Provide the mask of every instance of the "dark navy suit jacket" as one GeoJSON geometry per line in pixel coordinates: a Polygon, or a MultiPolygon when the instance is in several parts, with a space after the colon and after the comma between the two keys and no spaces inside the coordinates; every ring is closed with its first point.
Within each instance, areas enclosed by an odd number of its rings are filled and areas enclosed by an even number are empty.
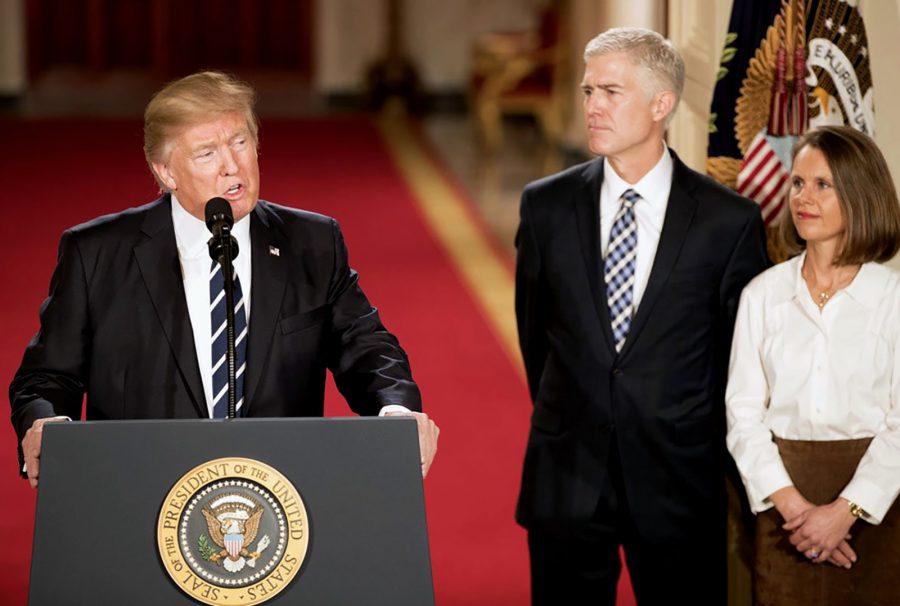
{"type": "MultiPolygon", "coordinates": [[[[39,332],[31,341],[9,390],[13,423],[20,441],[35,419],[60,414],[80,419],[83,399],[87,393],[86,419],[206,418],[208,414],[186,301],[171,214],[171,199],[167,194],[152,203],[76,226],[63,233],[49,294],[41,307],[39,332]]],[[[253,270],[243,417],[322,416],[326,368],[331,370],[340,391],[357,414],[376,415],[384,405],[396,404],[421,411],[420,392],[411,377],[407,356],[394,336],[386,330],[358,284],[358,274],[348,266],[347,251],[337,221],[328,217],[260,201],[250,215],[251,252],[253,270]]]]}
{"type": "Polygon", "coordinates": [[[724,533],[725,498],[724,387],[733,323],[742,287],[768,265],[763,224],[758,206],[682,164],[675,156],[673,182],[657,251],[647,285],[621,352],[616,352],[610,326],[600,244],[599,192],[604,174],[601,158],[527,185],[522,197],[520,226],[517,236],[516,310],[521,348],[534,407],[516,519],[525,527],[561,535],[582,530],[598,510],[614,511],[623,496],[638,533],[650,542],[689,540],[720,524],[724,533]],[[616,496],[608,463],[614,446],[626,494],[616,496]]]}

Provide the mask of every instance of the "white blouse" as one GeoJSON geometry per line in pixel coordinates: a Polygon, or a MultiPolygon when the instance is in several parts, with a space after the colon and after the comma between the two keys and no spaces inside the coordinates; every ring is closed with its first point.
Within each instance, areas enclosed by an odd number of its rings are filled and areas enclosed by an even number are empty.
{"type": "Polygon", "coordinates": [[[792,485],[772,437],[822,441],[874,437],[852,479],[840,495],[866,510],[868,522],[879,523],[900,492],[900,272],[875,263],[864,264],[850,285],[835,294],[821,312],[813,301],[800,272],[806,253],[759,274],[743,291],[735,328],[726,398],[729,449],[742,476],[753,511],[757,513],[773,506],[768,497],[779,489],[792,485]]]}

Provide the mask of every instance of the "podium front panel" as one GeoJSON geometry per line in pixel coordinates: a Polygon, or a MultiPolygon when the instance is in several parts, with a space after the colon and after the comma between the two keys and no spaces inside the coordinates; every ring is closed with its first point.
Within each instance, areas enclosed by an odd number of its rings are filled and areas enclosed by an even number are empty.
{"type": "Polygon", "coordinates": [[[73,604],[190,605],[199,603],[179,588],[163,566],[157,545],[158,524],[165,497],[184,474],[206,462],[223,458],[245,458],[259,461],[281,472],[299,492],[307,513],[308,548],[297,576],[270,599],[258,591],[234,591],[241,603],[324,605],[397,605],[426,606],[433,603],[433,588],[415,420],[407,418],[164,420],[51,423],[44,428],[29,601],[34,606],[73,604]]]}

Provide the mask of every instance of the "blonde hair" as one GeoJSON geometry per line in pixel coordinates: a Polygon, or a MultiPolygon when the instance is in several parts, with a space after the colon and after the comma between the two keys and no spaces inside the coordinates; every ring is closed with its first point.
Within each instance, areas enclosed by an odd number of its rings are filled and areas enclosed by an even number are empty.
{"type": "Polygon", "coordinates": [[[177,131],[185,127],[204,122],[212,116],[236,112],[243,115],[254,143],[258,145],[258,123],[254,112],[255,92],[251,86],[226,73],[205,70],[171,82],[155,94],[145,109],[144,118],[144,151],[146,160],[157,182],[163,190],[167,189],[153,167],[153,163],[163,163],[168,160],[177,131]]]}

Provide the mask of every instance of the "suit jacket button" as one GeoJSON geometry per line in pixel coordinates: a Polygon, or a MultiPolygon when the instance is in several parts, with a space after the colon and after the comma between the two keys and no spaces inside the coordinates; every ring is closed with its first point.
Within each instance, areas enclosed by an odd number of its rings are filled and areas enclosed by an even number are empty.
{"type": "Polygon", "coordinates": [[[622,374],[622,370],[618,368],[614,368],[613,370],[612,368],[612,375],[615,377],[619,376],[622,374]]]}

